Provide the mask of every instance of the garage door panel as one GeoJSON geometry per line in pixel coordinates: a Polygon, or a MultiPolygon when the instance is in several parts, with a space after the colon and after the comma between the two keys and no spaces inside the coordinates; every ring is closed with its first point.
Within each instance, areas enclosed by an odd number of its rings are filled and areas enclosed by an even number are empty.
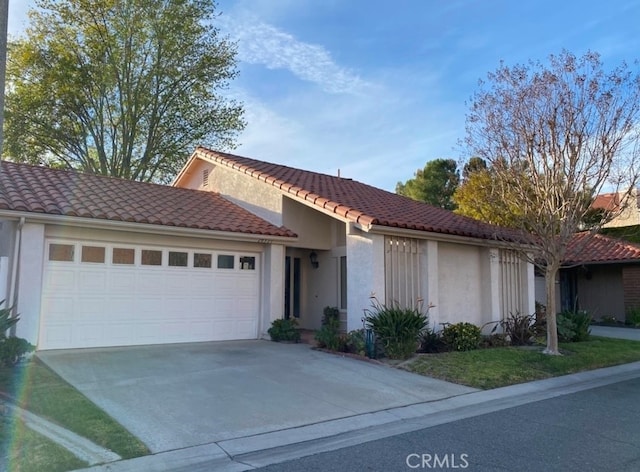
{"type": "Polygon", "coordinates": [[[190,310],[193,315],[197,317],[207,317],[211,312],[215,310],[215,307],[212,306],[212,301],[210,298],[200,297],[198,298],[192,298],[191,303],[190,310]]]}
{"type": "Polygon", "coordinates": [[[82,292],[94,292],[98,291],[104,293],[107,289],[107,272],[103,269],[96,269],[92,270],[80,270],[77,282],[77,289],[82,292]]]}
{"type": "Polygon", "coordinates": [[[167,277],[158,268],[146,269],[142,268],[138,273],[137,284],[136,288],[138,293],[145,294],[151,293],[155,294],[161,291],[166,291],[165,281],[167,277]]]}
{"type": "MultiPolygon", "coordinates": [[[[142,245],[135,249],[135,264],[113,264],[109,246],[106,250],[105,263],[86,263],[77,259],[66,262],[45,260],[45,267],[39,349],[49,349],[189,342],[257,338],[260,278],[258,270],[218,269],[214,250],[213,267],[167,267],[166,248],[163,257],[164,266],[143,266],[139,264],[142,245]]],[[[65,241],[61,244],[91,245],[93,243],[65,241]]],[[[236,261],[242,256],[250,253],[234,254],[236,261]]],[[[189,256],[189,264],[193,264],[193,256],[189,256]]],[[[185,248],[182,252],[194,251],[185,248]]]]}
{"type": "Polygon", "coordinates": [[[191,275],[190,282],[190,289],[193,293],[198,294],[207,295],[211,293],[212,279],[210,274],[203,275],[199,274],[191,275]]]}
{"type": "Polygon", "coordinates": [[[53,292],[75,292],[76,288],[75,283],[77,273],[73,270],[69,269],[61,269],[56,267],[50,270],[45,276],[46,290],[53,292]]]}
{"type": "Polygon", "coordinates": [[[135,293],[136,284],[136,274],[133,270],[112,270],[109,275],[108,290],[112,293],[135,293]]]}
{"type": "Polygon", "coordinates": [[[253,305],[253,299],[246,297],[238,297],[235,301],[236,306],[235,307],[237,312],[240,313],[244,313],[249,312],[249,311],[253,305]]]}
{"type": "Polygon", "coordinates": [[[110,322],[104,324],[103,331],[105,341],[110,340],[113,345],[122,345],[129,344],[133,341],[132,330],[134,326],[129,322],[118,322],[113,320],[110,322]]]}
{"type": "Polygon", "coordinates": [[[77,347],[89,347],[103,344],[104,328],[104,324],[100,322],[91,323],[89,322],[77,322],[72,327],[72,338],[75,340],[81,340],[81,345],[77,347]]]}
{"type": "Polygon", "coordinates": [[[109,297],[108,302],[110,305],[108,316],[112,323],[116,323],[120,321],[125,322],[134,319],[136,311],[137,311],[135,307],[136,301],[134,297],[109,297]]]}
{"type": "Polygon", "coordinates": [[[70,324],[53,324],[53,323],[48,326],[44,341],[48,345],[49,345],[51,349],[64,348],[68,346],[72,343],[72,333],[70,324]]]}
{"type": "Polygon", "coordinates": [[[45,321],[52,323],[68,322],[70,317],[74,312],[74,298],[67,296],[49,296],[43,305],[43,317],[47,317],[45,321]]]}
{"type": "Polygon", "coordinates": [[[235,287],[239,278],[240,277],[234,276],[234,272],[224,270],[220,275],[216,274],[215,279],[215,290],[220,293],[233,293],[235,287]]]}

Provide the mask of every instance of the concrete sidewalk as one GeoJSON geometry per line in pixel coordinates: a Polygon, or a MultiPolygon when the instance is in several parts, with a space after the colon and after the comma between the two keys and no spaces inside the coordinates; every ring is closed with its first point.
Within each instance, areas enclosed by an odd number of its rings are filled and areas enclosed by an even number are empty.
{"type": "Polygon", "coordinates": [[[611,338],[633,340],[640,341],[640,329],[616,327],[602,326],[593,325],[590,327],[591,331],[591,335],[611,338]]]}
{"type": "Polygon", "coordinates": [[[485,414],[521,405],[640,377],[640,362],[628,364],[485,391],[480,391],[440,400],[391,409],[279,431],[226,440],[88,468],[82,471],[101,472],[119,472],[143,470],[151,472],[178,471],[246,471],[297,458],[359,444],[378,439],[485,414]]]}

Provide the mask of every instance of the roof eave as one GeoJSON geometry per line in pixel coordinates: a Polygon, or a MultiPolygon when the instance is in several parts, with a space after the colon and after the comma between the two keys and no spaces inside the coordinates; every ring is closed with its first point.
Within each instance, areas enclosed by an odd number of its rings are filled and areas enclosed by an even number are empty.
{"type": "Polygon", "coordinates": [[[186,175],[188,170],[191,166],[193,161],[199,158],[197,154],[197,150],[194,151],[170,184],[172,187],[176,187],[185,174],[186,175]]]}
{"type": "Polygon", "coordinates": [[[297,236],[284,236],[203,229],[122,221],[71,216],[8,210],[0,210],[0,217],[15,220],[22,218],[27,222],[47,224],[56,224],[74,227],[119,230],[140,233],[157,234],[228,240],[264,243],[264,244],[280,242],[285,243],[299,240],[297,236]]]}
{"type": "Polygon", "coordinates": [[[410,237],[420,239],[425,239],[443,242],[452,242],[470,245],[500,248],[513,248],[514,245],[521,249],[526,250],[528,246],[525,244],[519,244],[506,241],[502,241],[498,239],[488,239],[476,237],[464,236],[435,232],[379,225],[374,224],[366,226],[356,224],[354,225],[363,231],[379,234],[410,237]]]}
{"type": "Polygon", "coordinates": [[[622,259],[618,260],[607,260],[585,261],[573,261],[563,262],[561,266],[562,269],[568,269],[583,266],[590,265],[600,265],[623,264],[640,264],[640,259],[622,259]]]}

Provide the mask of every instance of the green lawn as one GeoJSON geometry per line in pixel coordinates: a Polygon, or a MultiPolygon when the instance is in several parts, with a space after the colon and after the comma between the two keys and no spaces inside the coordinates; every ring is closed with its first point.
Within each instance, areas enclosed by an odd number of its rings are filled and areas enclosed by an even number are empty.
{"type": "Polygon", "coordinates": [[[39,472],[43,471],[54,472],[62,472],[75,469],[88,467],[89,464],[79,459],[64,448],[30,429],[18,418],[15,423],[6,418],[0,420],[0,452],[2,459],[0,459],[0,468],[4,465],[7,470],[23,472],[39,472]]]}
{"type": "Polygon", "coordinates": [[[138,457],[150,453],[145,445],[79,392],[72,387],[36,358],[34,358],[25,366],[12,369],[0,369],[0,390],[17,399],[20,406],[38,415],[62,426],[126,458],[138,457]]]}
{"type": "Polygon", "coordinates": [[[404,364],[403,368],[416,373],[482,389],[489,389],[588,370],[636,361],[640,361],[640,342],[633,341],[593,337],[589,341],[577,343],[560,343],[561,356],[549,356],[542,353],[542,347],[508,347],[459,352],[449,352],[437,354],[423,354],[404,364]]]}

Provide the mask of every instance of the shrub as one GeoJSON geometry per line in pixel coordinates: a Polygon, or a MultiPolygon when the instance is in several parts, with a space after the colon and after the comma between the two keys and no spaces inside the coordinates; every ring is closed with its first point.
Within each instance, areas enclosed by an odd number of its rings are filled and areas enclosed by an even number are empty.
{"type": "Polygon", "coordinates": [[[536,315],[524,315],[517,312],[515,314],[511,313],[503,320],[500,323],[504,331],[504,333],[510,341],[511,345],[521,346],[531,344],[536,335],[536,315]]]}
{"type": "Polygon", "coordinates": [[[374,300],[372,308],[365,311],[365,323],[371,328],[382,345],[385,353],[390,359],[406,359],[416,352],[418,345],[418,338],[427,325],[429,316],[416,308],[402,308],[396,304],[388,306],[374,300]]]}
{"type": "Polygon", "coordinates": [[[346,339],[345,347],[347,352],[364,356],[366,355],[366,337],[364,328],[352,331],[347,334],[346,339]]]}
{"type": "Polygon", "coordinates": [[[626,314],[626,324],[636,327],[640,327],[640,308],[635,307],[630,309],[629,309],[626,314]]]}
{"type": "Polygon", "coordinates": [[[443,352],[447,350],[447,346],[444,342],[440,334],[441,333],[436,332],[431,329],[427,328],[421,334],[419,338],[420,343],[419,352],[426,353],[434,353],[443,352]]]}
{"type": "Polygon", "coordinates": [[[609,315],[604,315],[599,319],[599,323],[603,325],[608,325],[615,326],[619,324],[619,323],[615,316],[609,315]]]}
{"type": "Polygon", "coordinates": [[[25,357],[25,355],[35,350],[35,346],[31,345],[26,339],[11,336],[0,340],[0,367],[12,367],[25,357]]]}
{"type": "Polygon", "coordinates": [[[335,307],[326,306],[323,310],[323,315],[322,325],[327,324],[330,320],[334,319],[339,321],[340,313],[339,308],[335,307]]]}
{"type": "Polygon", "coordinates": [[[468,322],[461,322],[454,324],[447,324],[443,330],[442,335],[443,340],[452,350],[461,351],[465,351],[477,349],[479,347],[482,336],[480,328],[468,322]]]}
{"type": "Polygon", "coordinates": [[[300,333],[297,328],[297,321],[294,319],[280,319],[273,321],[272,326],[268,329],[268,333],[273,341],[277,342],[286,341],[299,342],[301,337],[300,333]]]}
{"type": "Polygon", "coordinates": [[[558,313],[556,322],[559,342],[579,342],[589,340],[590,331],[591,317],[586,311],[564,311],[559,314],[558,313]]]}
{"type": "Polygon", "coordinates": [[[321,327],[315,334],[315,338],[318,343],[318,347],[325,348],[334,351],[345,351],[346,347],[346,338],[340,333],[340,321],[338,317],[332,317],[334,316],[326,317],[326,314],[321,327]]]}
{"type": "Polygon", "coordinates": [[[486,348],[490,348],[505,347],[510,345],[510,341],[505,333],[494,333],[487,336],[483,336],[481,342],[481,347],[486,348]]]}

